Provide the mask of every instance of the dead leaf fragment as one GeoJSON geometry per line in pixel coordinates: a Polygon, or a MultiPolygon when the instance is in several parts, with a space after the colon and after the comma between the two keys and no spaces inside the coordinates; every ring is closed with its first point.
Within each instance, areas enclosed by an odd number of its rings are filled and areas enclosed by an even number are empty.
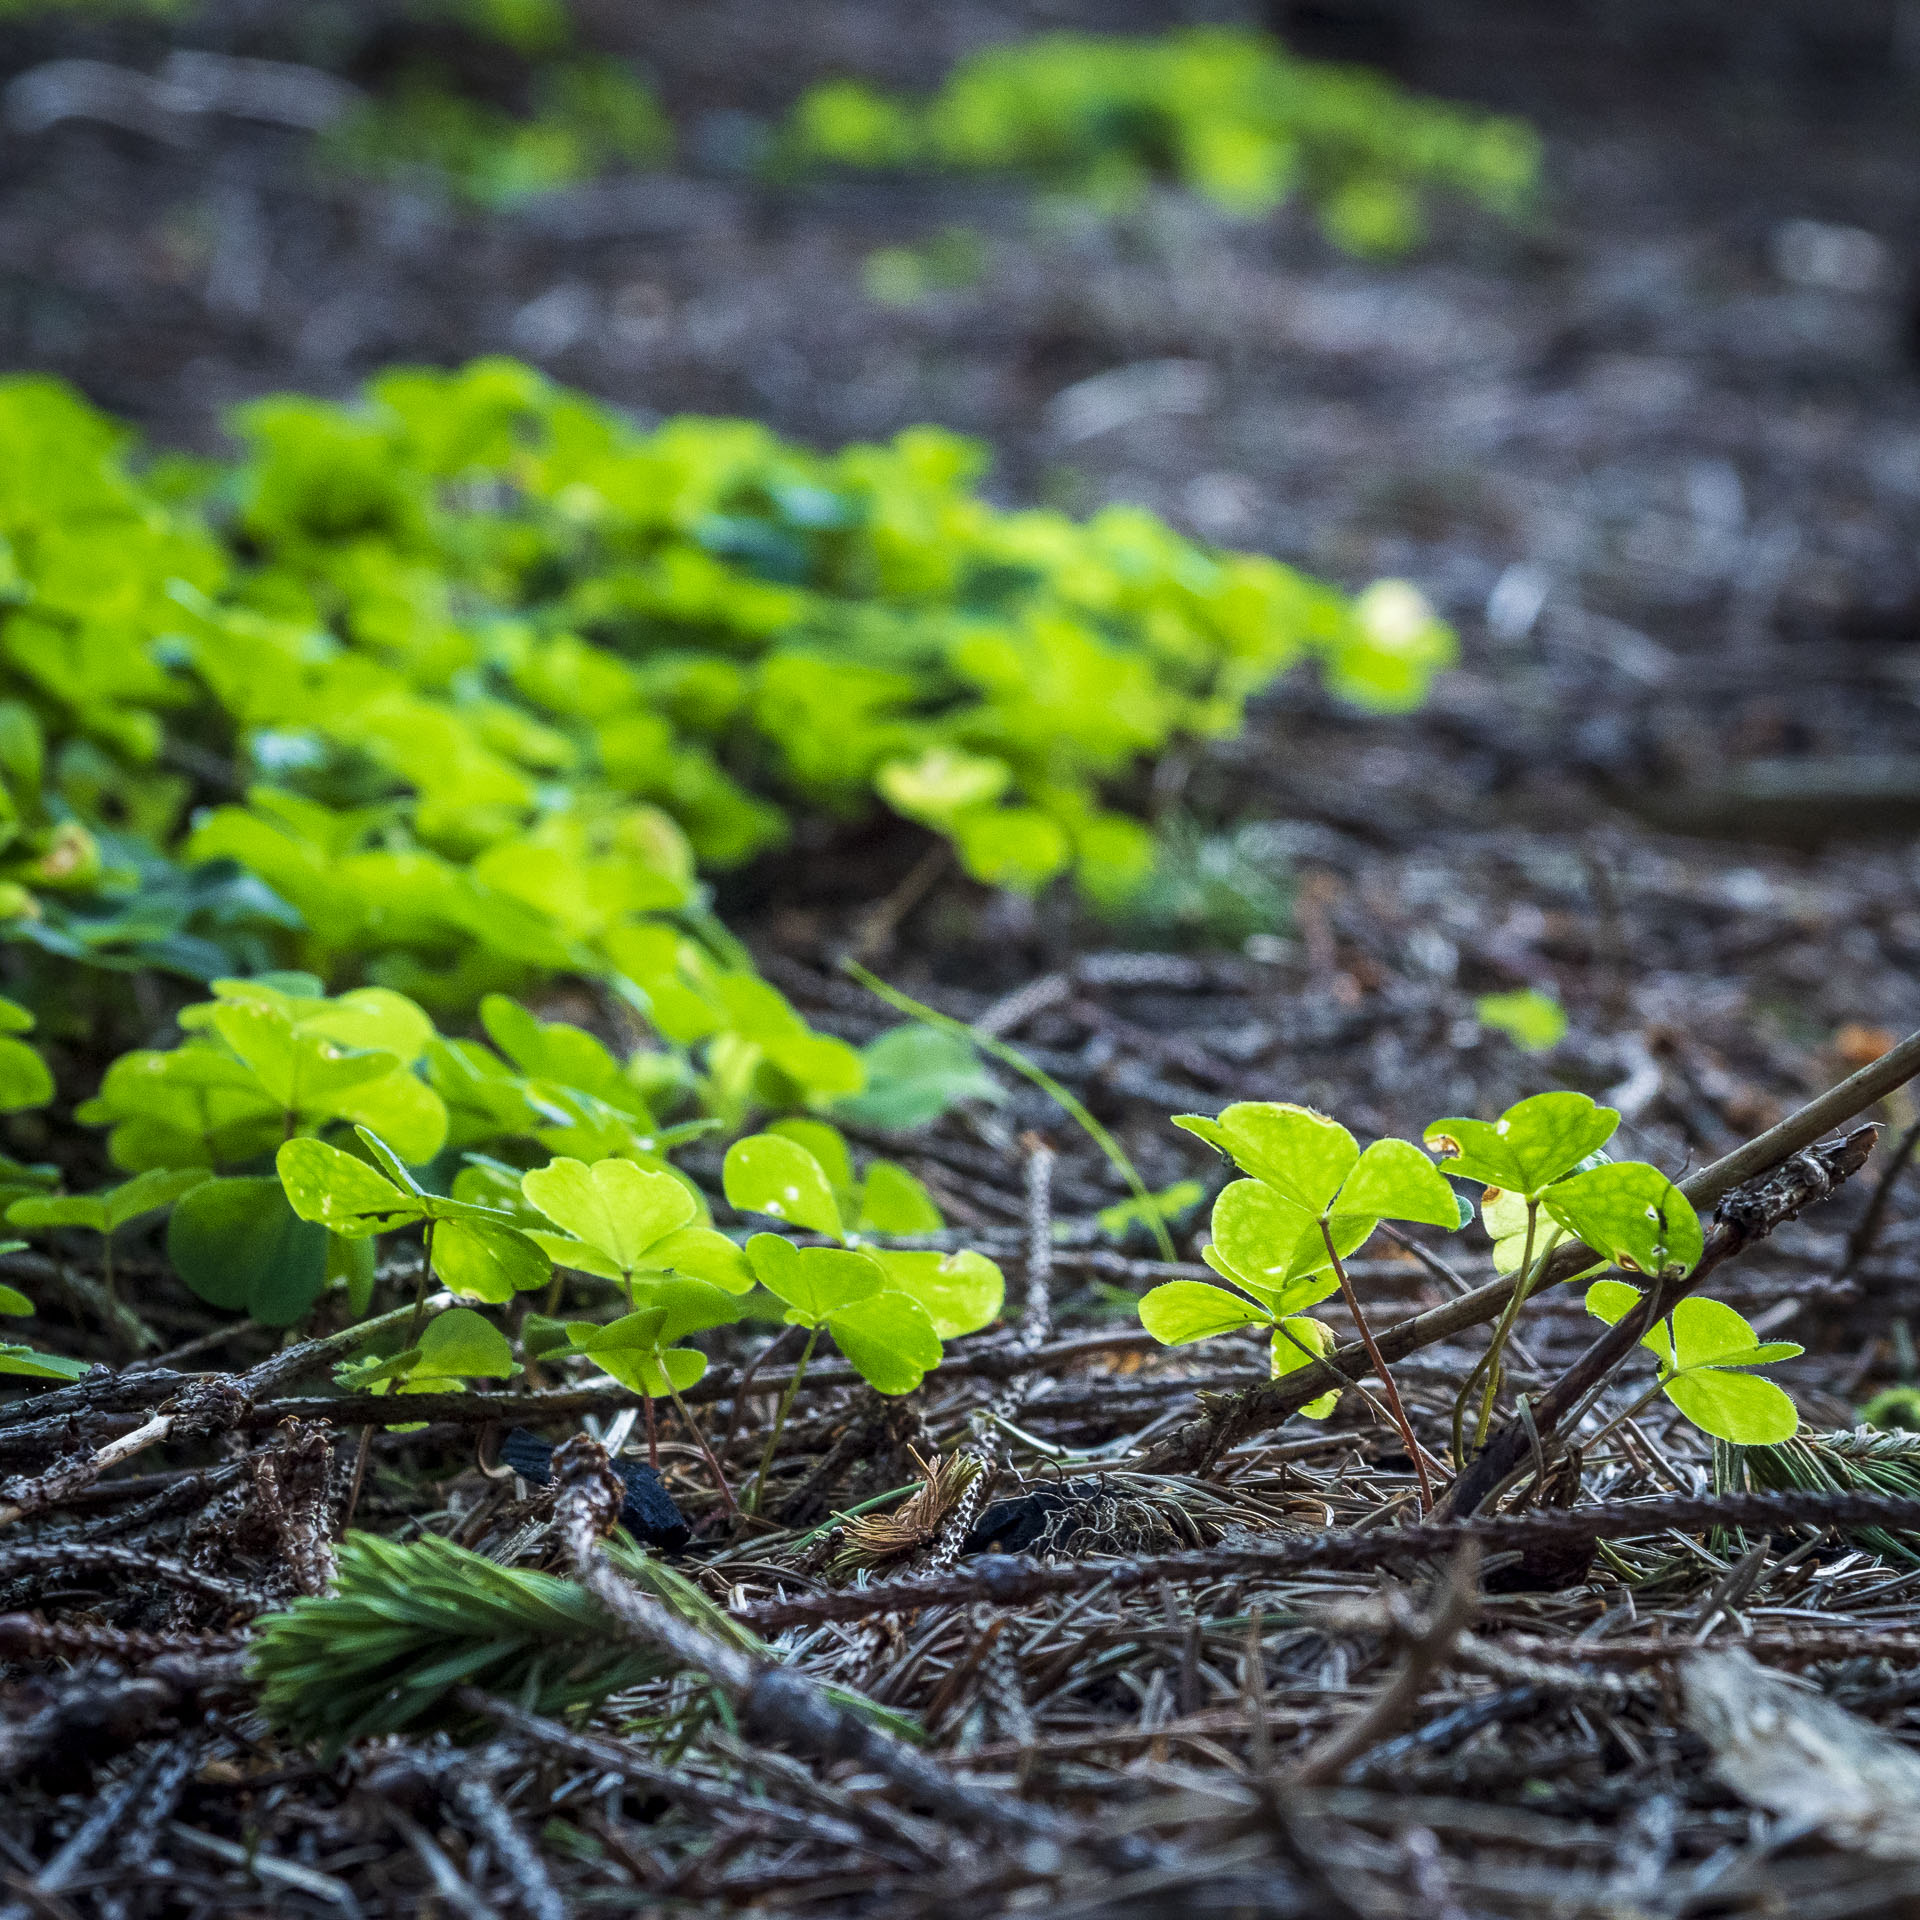
{"type": "Polygon", "coordinates": [[[1829,1700],[1762,1666],[1741,1650],[1694,1654],[1681,1670],[1688,1722],[1710,1745],[1719,1777],[1744,1800],[1845,1847],[1883,1858],[1920,1859],[1920,1758],[1872,1725],[1829,1700]]]}

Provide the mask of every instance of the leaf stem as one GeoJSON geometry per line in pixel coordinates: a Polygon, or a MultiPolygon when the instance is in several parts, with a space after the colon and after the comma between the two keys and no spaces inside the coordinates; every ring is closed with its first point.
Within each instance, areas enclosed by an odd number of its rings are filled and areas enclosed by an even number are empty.
{"type": "Polygon", "coordinates": [[[1589,1454],[1618,1427],[1638,1415],[1665,1387],[1670,1376],[1660,1373],[1643,1393],[1622,1411],[1613,1416],[1590,1438],[1580,1443],[1583,1453],[1589,1454]]]}
{"type": "Polygon", "coordinates": [[[773,1458],[791,1406],[802,1382],[821,1330],[817,1326],[809,1330],[808,1337],[792,1376],[779,1403],[773,1425],[766,1441],[750,1495],[749,1511],[756,1514],[760,1511],[773,1458]]]}
{"type": "MultiPolygon", "coordinates": [[[[432,1246],[435,1221],[429,1216],[423,1224],[422,1255],[411,1314],[401,1342],[402,1353],[414,1346],[424,1314],[432,1272],[432,1246]]],[[[350,1526],[360,1498],[369,1461],[373,1425],[363,1425],[350,1488],[343,1508],[339,1531],[342,1537],[350,1526]]],[[[387,1395],[396,1392],[398,1381],[389,1380],[380,1384],[387,1395]]]]}
{"type": "Polygon", "coordinates": [[[663,1358],[662,1372],[667,1381],[668,1392],[682,1420],[695,1439],[712,1473],[728,1513],[736,1514],[739,1509],[723,1469],[704,1433],[666,1372],[663,1358]]]}
{"type": "Polygon", "coordinates": [[[1327,1217],[1322,1216],[1318,1222],[1323,1240],[1344,1298],[1385,1394],[1391,1414],[1412,1461],[1418,1481],[1423,1515],[1432,1510],[1433,1493],[1423,1454],[1386,1361],[1381,1354],[1352,1284],[1335,1246],[1327,1217]]]}
{"type": "Polygon", "coordinates": [[[1455,1407],[1455,1454],[1458,1467],[1467,1464],[1461,1443],[1462,1405],[1470,1398],[1474,1381],[1484,1376],[1485,1383],[1475,1428],[1474,1445],[1476,1450],[1485,1444],[1503,1374],[1502,1355],[1518,1313],[1536,1281],[1534,1249],[1538,1218],[1538,1199],[1528,1199],[1526,1231],[1518,1279],[1496,1325],[1489,1347],[1472,1373],[1455,1407]]]}
{"type": "Polygon", "coordinates": [[[1052,1098],[1091,1139],[1126,1182],[1154,1236],[1162,1259],[1173,1264],[1178,1255],[1158,1204],[1123,1147],[1071,1091],[1005,1041],[921,1003],[886,982],[852,958],[842,958],[841,967],[861,985],[894,1008],[925,1025],[959,1038],[1021,1075],[1052,1098]]]}

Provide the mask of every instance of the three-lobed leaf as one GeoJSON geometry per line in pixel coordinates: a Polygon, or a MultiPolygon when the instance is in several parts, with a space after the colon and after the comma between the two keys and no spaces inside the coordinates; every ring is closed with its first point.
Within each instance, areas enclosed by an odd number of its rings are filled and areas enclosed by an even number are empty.
{"type": "Polygon", "coordinates": [[[955,1338],[983,1329],[999,1316],[1004,1305],[1005,1283],[1001,1270],[993,1261],[973,1251],[951,1252],[871,1249],[869,1256],[884,1270],[886,1288],[907,1295],[923,1308],[941,1339],[955,1338]]]}
{"type": "Polygon", "coordinates": [[[1335,1214],[1423,1223],[1454,1231],[1462,1224],[1458,1196],[1429,1158],[1408,1141],[1385,1137],[1369,1146],[1343,1181],[1333,1201],[1335,1214]]]}
{"type": "Polygon", "coordinates": [[[32,1196],[14,1202],[6,1211],[9,1223],[30,1229],[77,1227],[108,1235],[142,1217],[175,1204],[181,1197],[209,1177],[204,1168],[172,1169],[154,1168],[111,1188],[93,1194],[32,1196]]]}
{"type": "MultiPolygon", "coordinates": [[[[1804,1350],[1792,1342],[1760,1343],[1750,1322],[1725,1303],[1691,1295],[1677,1303],[1670,1318],[1650,1328],[1640,1342],[1657,1357],[1661,1387],[1673,1404],[1695,1425],[1713,1437],[1744,1445],[1779,1444],[1797,1432],[1798,1416],[1791,1397],[1775,1383],[1739,1370],[1797,1356],[1804,1350]]],[[[1609,1325],[1619,1321],[1645,1297],[1625,1282],[1600,1280],[1587,1290],[1586,1309],[1609,1325]]]]}
{"type": "Polygon", "coordinates": [[[1597,1105],[1589,1096],[1573,1092],[1548,1092],[1520,1101],[1492,1123],[1466,1117],[1437,1120],[1424,1131],[1425,1142],[1441,1159],[1446,1172],[1533,1198],[1606,1144],[1620,1124],[1618,1111],[1597,1105]]]}
{"type": "Polygon", "coordinates": [[[544,1287],[551,1278],[551,1264],[545,1253],[530,1236],[507,1223],[443,1218],[433,1226],[431,1253],[433,1271],[451,1292],[495,1304],[503,1304],[516,1294],[544,1287]]]}
{"type": "Polygon", "coordinates": [[[1539,1201],[1545,1213],[1593,1250],[1618,1266],[1653,1276],[1692,1271],[1703,1251],[1703,1232],[1694,1207],[1665,1174],[1644,1162],[1612,1162],[1570,1175],[1547,1186],[1539,1201]]]}
{"type": "MultiPolygon", "coordinates": [[[[1333,1329],[1307,1316],[1283,1318],[1274,1328],[1271,1346],[1271,1375],[1276,1379],[1310,1365],[1332,1353],[1337,1344],[1333,1329]]],[[[1341,1391],[1336,1386],[1299,1409],[1305,1417],[1319,1419],[1327,1417],[1338,1403],[1341,1391]]]]}
{"type": "Polygon", "coordinates": [[[1245,1102],[1229,1105],[1215,1121],[1196,1115],[1175,1116],[1174,1124],[1209,1142],[1254,1178],[1261,1180],[1316,1218],[1327,1212],[1361,1155],[1349,1130],[1314,1110],[1291,1103],[1245,1102]]]}
{"type": "Polygon", "coordinates": [[[1361,1215],[1334,1215],[1324,1233],[1318,1217],[1262,1180],[1248,1179],[1229,1184],[1216,1201],[1211,1223],[1212,1240],[1202,1253],[1208,1264],[1280,1312],[1291,1311],[1326,1297],[1338,1288],[1326,1237],[1343,1260],[1369,1238],[1376,1222],[1361,1215]]]}
{"type": "Polygon", "coordinates": [[[649,1251],[658,1241],[695,1220],[700,1208],[686,1184],[672,1174],[645,1169],[625,1159],[604,1159],[592,1165],[563,1157],[523,1175],[521,1185],[527,1200],[566,1234],[603,1254],[624,1275],[645,1265],[649,1251]]]}
{"type": "Polygon", "coordinates": [[[825,1322],[841,1352],[869,1384],[885,1395],[900,1395],[916,1390],[929,1370],[939,1364],[943,1350],[941,1340],[926,1309],[903,1292],[883,1290],[833,1310],[825,1322]]]}
{"type": "Polygon", "coordinates": [[[760,1283],[788,1306],[788,1322],[813,1327],[823,1326],[831,1314],[883,1290],[887,1277],[877,1260],[866,1253],[835,1248],[797,1248],[778,1234],[764,1233],[752,1236],[746,1244],[745,1253],[760,1283]]]}
{"type": "Polygon", "coordinates": [[[1138,1303],[1141,1324],[1154,1339],[1167,1346],[1185,1345],[1253,1325],[1271,1324],[1274,1316],[1265,1308],[1223,1288],[1203,1282],[1182,1280],[1163,1283],[1147,1292],[1138,1303]]]}
{"type": "Polygon", "coordinates": [[[468,1308],[452,1308],[440,1314],[428,1324],[420,1339],[416,1372],[453,1378],[469,1377],[510,1378],[516,1369],[507,1339],[492,1322],[468,1308]]]}

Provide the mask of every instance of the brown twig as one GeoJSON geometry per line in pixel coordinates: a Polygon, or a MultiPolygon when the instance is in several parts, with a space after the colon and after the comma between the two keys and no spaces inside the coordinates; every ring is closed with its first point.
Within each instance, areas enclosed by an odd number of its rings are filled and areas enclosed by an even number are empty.
{"type": "Polygon", "coordinates": [[[1451,1517],[1468,1517],[1556,1431],[1572,1410],[1632,1352],[1645,1332],[1714,1271],[1815,1201],[1826,1198],[1866,1163],[1879,1129],[1868,1124],[1832,1144],[1797,1152],[1771,1175],[1725,1195],[1699,1261],[1685,1277],[1650,1286],[1633,1309],[1602,1333],[1561,1377],[1528,1407],[1528,1418],[1513,1417],[1458,1476],[1442,1507],[1451,1517]]]}
{"type": "Polygon", "coordinates": [[[1586,1541],[1649,1538],[1674,1530],[1702,1532],[1721,1528],[1781,1532],[1809,1524],[1844,1531],[1872,1528],[1920,1531],[1920,1499],[1881,1495],[1796,1492],[1673,1497],[1395,1528],[1353,1527],[1145,1557],[1045,1564],[1018,1556],[984,1555],[962,1570],[939,1576],[911,1576],[849,1589],[758,1602],[735,1608],[733,1616],[759,1633],[981,1600],[1004,1606],[1021,1605],[1045,1595],[1077,1592],[1111,1581],[1115,1591],[1217,1580],[1239,1575],[1273,1577],[1311,1569],[1367,1571],[1447,1559],[1468,1539],[1479,1542],[1487,1553],[1521,1552],[1586,1541]]]}

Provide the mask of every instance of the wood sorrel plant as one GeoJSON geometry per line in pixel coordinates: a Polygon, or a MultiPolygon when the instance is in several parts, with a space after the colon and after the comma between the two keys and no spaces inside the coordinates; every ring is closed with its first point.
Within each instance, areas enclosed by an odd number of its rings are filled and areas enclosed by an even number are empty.
{"type": "MultiPolygon", "coordinates": [[[[1521,1101],[1493,1122],[1461,1117],[1435,1121],[1424,1135],[1441,1168],[1404,1140],[1379,1140],[1362,1152],[1347,1129],[1308,1108],[1280,1103],[1237,1103],[1215,1119],[1178,1115],[1173,1122],[1217,1148],[1248,1174],[1218,1195],[1203,1256],[1232,1290],[1185,1280],[1154,1287],[1140,1302],[1141,1323],[1161,1343],[1177,1346],[1253,1325],[1271,1326],[1274,1376],[1306,1366],[1332,1350],[1332,1332],[1303,1311],[1338,1291],[1343,1294],[1425,1491],[1424,1459],[1345,1266],[1384,1219],[1423,1222],[1452,1232],[1473,1216],[1440,1171],[1482,1181],[1481,1213],[1497,1269],[1518,1277],[1488,1350],[1464,1382],[1453,1412],[1456,1465],[1484,1444],[1501,1380],[1500,1357],[1518,1315],[1564,1241],[1580,1242],[1597,1256],[1586,1275],[1611,1267],[1659,1281],[1683,1278],[1703,1255],[1703,1230],[1691,1204],[1658,1167],[1604,1157],[1620,1116],[1579,1093],[1552,1092],[1521,1101]],[[1464,1422],[1477,1387],[1481,1401],[1470,1445],[1464,1422]]],[[[1797,1419],[1783,1390],[1739,1370],[1797,1354],[1790,1344],[1761,1345],[1744,1319],[1719,1303],[1689,1298],[1645,1339],[1662,1369],[1654,1387],[1706,1432],[1752,1444],[1790,1436],[1797,1419]]],[[[1611,1323],[1640,1296],[1627,1283],[1602,1281],[1588,1293],[1589,1309],[1611,1323]]],[[[1337,1389],[1302,1409],[1313,1418],[1331,1412],[1337,1389]]]]}
{"type": "Polygon", "coordinates": [[[925,1231],[942,1223],[929,1195],[905,1170],[877,1161],[857,1190],[843,1139],[821,1123],[790,1123],[784,1132],[759,1134],[733,1143],[722,1170],[727,1200],[737,1208],[770,1216],[840,1243],[835,1246],[797,1247],[777,1233],[756,1233],[744,1251],[760,1284],[781,1304],[788,1325],[807,1329],[806,1343],[767,1437],[752,1498],[757,1505],[788,1412],[822,1332],[829,1332],[847,1360],[880,1393],[911,1393],[943,1356],[943,1340],[977,1330],[996,1318],[1004,1301],[1004,1279],[997,1265],[975,1252],[944,1254],[863,1246],[861,1233],[925,1231]]]}
{"type": "Polygon", "coordinates": [[[1216,1119],[1178,1115],[1173,1123],[1209,1142],[1252,1177],[1229,1185],[1215,1206],[1214,1243],[1206,1251],[1207,1262],[1250,1297],[1245,1304],[1202,1282],[1174,1282],[1152,1291],[1141,1304],[1142,1321],[1157,1338],[1176,1345],[1239,1325],[1272,1324],[1274,1374],[1293,1370],[1328,1351],[1329,1337],[1317,1323],[1300,1319],[1299,1310],[1340,1290],[1367,1346],[1428,1504],[1432,1494],[1421,1450],[1343,1263],[1364,1245],[1384,1218],[1424,1222],[1453,1230],[1461,1224],[1461,1206],[1451,1187],[1419,1149],[1405,1140],[1381,1139],[1363,1152],[1345,1127],[1303,1106],[1239,1102],[1216,1119]]]}

